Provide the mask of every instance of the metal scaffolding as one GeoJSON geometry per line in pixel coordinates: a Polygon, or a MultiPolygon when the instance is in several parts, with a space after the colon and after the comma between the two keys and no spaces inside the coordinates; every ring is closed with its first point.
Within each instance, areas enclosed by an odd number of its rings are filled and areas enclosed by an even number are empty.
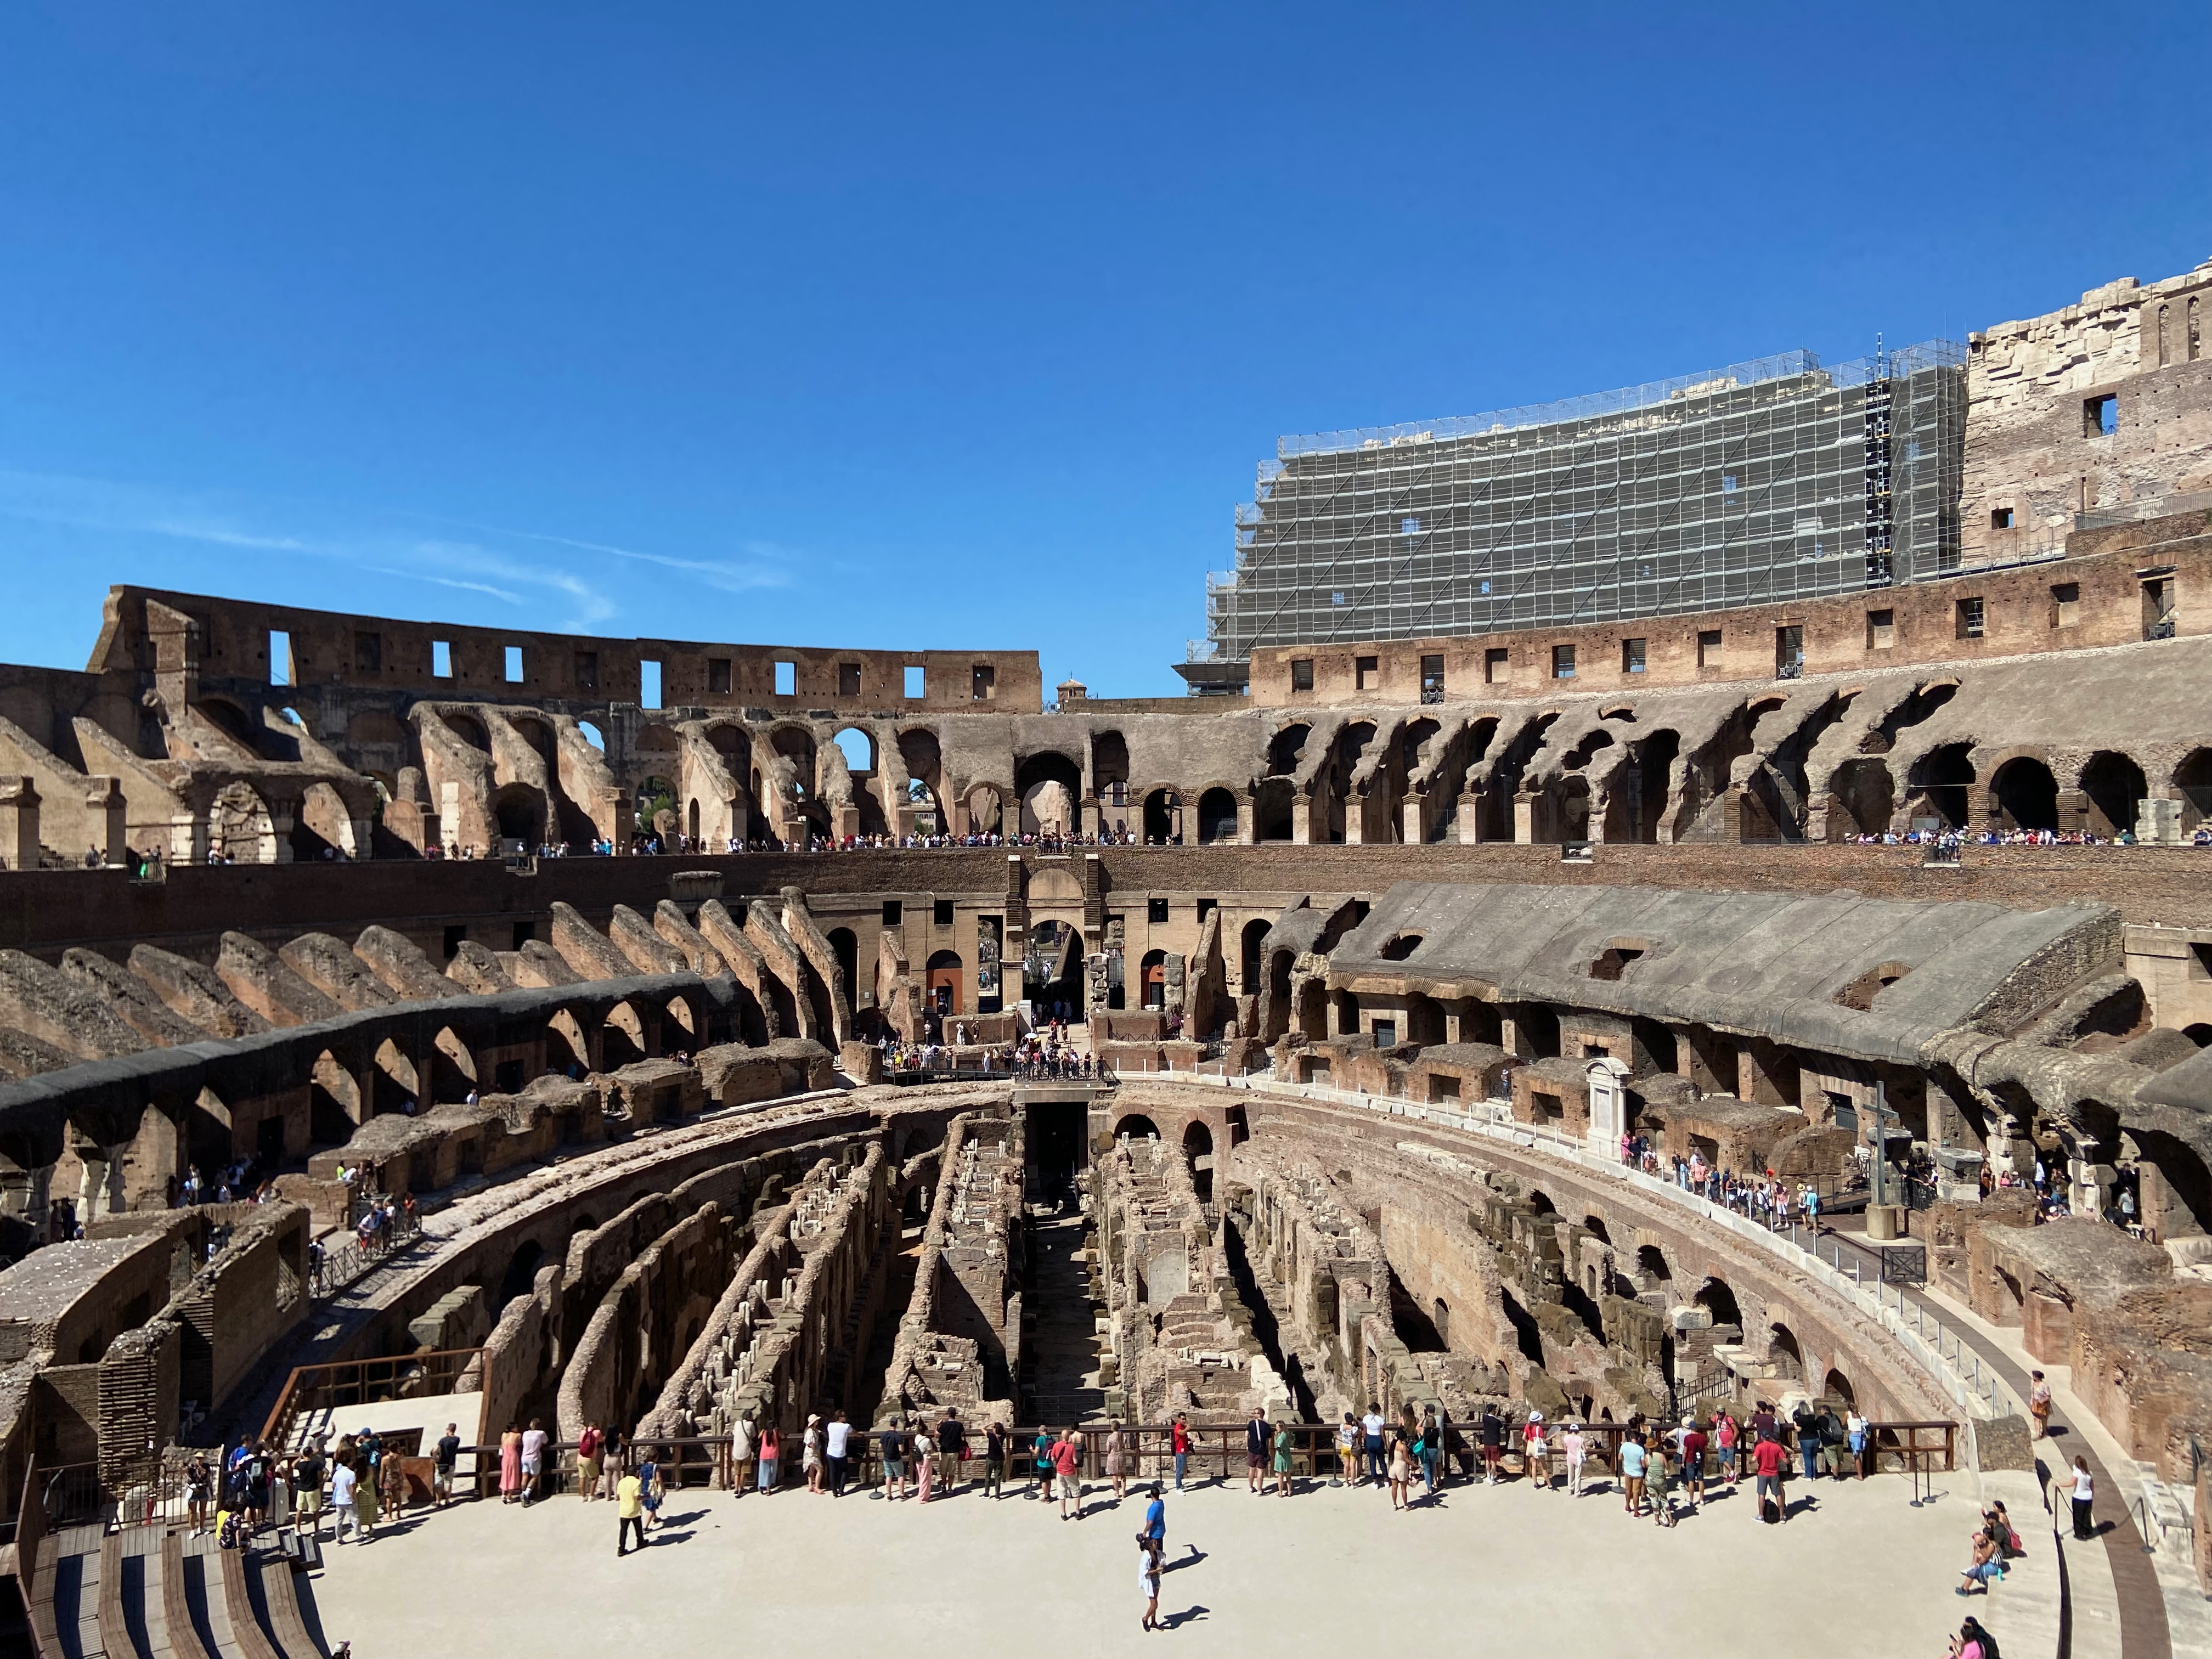
{"type": "Polygon", "coordinates": [[[1200,686],[1264,646],[1462,635],[1658,616],[1808,598],[1936,576],[1957,568],[1965,408],[1964,346],[1940,339],[1830,367],[1804,350],[1615,392],[1449,421],[1285,438],[1259,471],[1254,501],[1237,507],[1236,569],[1206,576],[1207,641],[1192,643],[1191,660],[1224,667],[1186,675],[1200,686]]]}

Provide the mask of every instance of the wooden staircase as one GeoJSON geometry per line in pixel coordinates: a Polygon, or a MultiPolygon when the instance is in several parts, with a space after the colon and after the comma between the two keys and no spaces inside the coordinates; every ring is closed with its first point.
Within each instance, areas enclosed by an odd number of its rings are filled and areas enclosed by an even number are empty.
{"type": "Polygon", "coordinates": [[[61,1528],[33,1540],[36,1562],[27,1562],[31,1632],[39,1659],[327,1659],[325,1649],[312,1636],[300,1610],[290,1559],[276,1548],[222,1551],[210,1536],[196,1536],[181,1528],[151,1526],[111,1531],[90,1525],[61,1528]]]}

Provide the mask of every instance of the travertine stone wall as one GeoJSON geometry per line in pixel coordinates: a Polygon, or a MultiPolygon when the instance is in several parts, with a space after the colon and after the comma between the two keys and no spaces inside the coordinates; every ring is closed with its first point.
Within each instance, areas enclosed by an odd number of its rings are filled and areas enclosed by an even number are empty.
{"type": "Polygon", "coordinates": [[[2057,546],[2074,527],[2077,515],[2149,507],[2172,496],[2212,491],[2212,259],[2187,273],[2147,285],[2124,277],[2084,293],[2078,303],[2039,317],[2000,324],[1971,337],[1968,365],[1969,410],[1962,502],[1962,548],[1966,562],[1999,561],[2057,546]],[[2117,399],[2115,429],[2106,434],[2090,403],[2105,396],[2117,399]]]}

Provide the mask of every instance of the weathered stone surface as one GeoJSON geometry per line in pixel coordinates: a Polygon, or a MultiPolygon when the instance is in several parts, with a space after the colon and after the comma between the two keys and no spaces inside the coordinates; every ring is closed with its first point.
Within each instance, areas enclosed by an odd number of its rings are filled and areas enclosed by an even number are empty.
{"type": "Polygon", "coordinates": [[[215,972],[237,1000],[274,1026],[289,1026],[332,1018],[343,1012],[340,1003],[310,982],[278,956],[246,934],[233,932],[223,933],[215,972]]]}
{"type": "Polygon", "coordinates": [[[655,931],[654,925],[629,906],[618,904],[614,907],[607,936],[608,941],[629,964],[629,971],[646,975],[684,972],[691,966],[684,952],[655,931]]]}
{"type": "Polygon", "coordinates": [[[288,942],[277,952],[283,963],[340,1007],[349,1011],[392,1006],[403,999],[342,941],[325,933],[308,933],[288,942]]]}
{"type": "Polygon", "coordinates": [[[465,992],[480,994],[495,994],[515,988],[516,981],[510,977],[500,957],[479,943],[464,939],[459,946],[447,972],[451,980],[465,992]]]}
{"type": "Polygon", "coordinates": [[[577,971],[562,954],[544,941],[532,939],[525,942],[515,952],[499,957],[500,965],[516,985],[523,987],[551,988],[583,983],[587,976],[577,971]]]}
{"type": "Polygon", "coordinates": [[[18,951],[0,951],[0,1022],[36,1042],[88,1060],[136,1053],[151,1045],[110,1007],[107,1000],[54,968],[18,951]]]}
{"type": "Polygon", "coordinates": [[[141,979],[103,956],[79,948],[64,953],[62,973],[106,1003],[110,1010],[149,1043],[164,1046],[203,1041],[213,1034],[174,1013],[141,979]]]}
{"type": "Polygon", "coordinates": [[[439,971],[413,942],[394,930],[380,926],[371,926],[357,938],[352,951],[396,996],[404,1000],[439,999],[466,994],[453,980],[439,971]]]}
{"type": "Polygon", "coordinates": [[[129,969],[181,1018],[218,1039],[243,1036],[270,1029],[270,1022],[242,1001],[212,969],[169,951],[143,943],[133,946],[129,956],[129,969]]]}
{"type": "Polygon", "coordinates": [[[594,930],[572,906],[556,901],[551,908],[552,947],[580,980],[610,979],[631,976],[638,971],[604,935],[594,930]]]}

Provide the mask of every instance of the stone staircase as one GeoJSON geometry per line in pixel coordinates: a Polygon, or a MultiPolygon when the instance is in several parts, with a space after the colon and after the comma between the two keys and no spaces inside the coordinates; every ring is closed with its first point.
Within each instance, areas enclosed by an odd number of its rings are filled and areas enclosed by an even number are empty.
{"type": "Polygon", "coordinates": [[[210,1536],[193,1536],[186,1528],[153,1525],[109,1532],[89,1525],[62,1528],[41,1540],[28,1610],[38,1659],[326,1659],[326,1650],[302,1618],[289,1557],[274,1547],[223,1552],[210,1536]]]}

